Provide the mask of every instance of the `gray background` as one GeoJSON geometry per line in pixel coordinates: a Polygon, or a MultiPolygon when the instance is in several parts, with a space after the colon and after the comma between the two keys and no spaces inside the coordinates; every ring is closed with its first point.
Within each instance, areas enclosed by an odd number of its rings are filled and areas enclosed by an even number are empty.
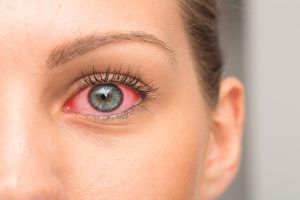
{"type": "Polygon", "coordinates": [[[223,22],[221,26],[223,31],[222,38],[224,51],[226,59],[226,75],[234,75],[240,77],[246,86],[247,94],[247,121],[244,142],[243,160],[240,172],[237,178],[230,188],[219,200],[300,200],[300,155],[300,130],[298,126],[300,122],[300,67],[299,63],[300,55],[299,47],[300,43],[300,0],[227,0],[222,3],[223,22]]]}

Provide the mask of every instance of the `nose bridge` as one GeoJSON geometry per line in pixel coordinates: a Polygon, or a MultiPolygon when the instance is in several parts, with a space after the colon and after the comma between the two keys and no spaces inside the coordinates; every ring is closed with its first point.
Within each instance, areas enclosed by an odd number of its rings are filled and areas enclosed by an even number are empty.
{"type": "MultiPolygon", "coordinates": [[[[33,176],[39,173],[39,171],[45,171],[54,167],[53,164],[57,160],[58,152],[59,145],[55,142],[55,138],[52,137],[50,131],[52,130],[47,130],[46,124],[41,120],[36,119],[31,121],[22,119],[15,117],[17,118],[13,120],[20,120],[18,121],[10,121],[6,123],[0,123],[1,128],[0,133],[0,160],[2,160],[0,168],[1,172],[3,168],[9,172],[5,174],[7,174],[16,172],[15,175],[22,175],[23,177],[31,175],[33,176]],[[26,172],[25,174],[22,172],[26,172]]],[[[1,181],[1,175],[0,178],[1,181]]]]}
{"type": "Polygon", "coordinates": [[[59,178],[59,142],[52,132],[50,124],[51,123],[39,108],[34,95],[29,98],[30,89],[25,87],[18,81],[9,87],[7,84],[0,84],[1,91],[0,100],[0,131],[0,199],[60,199],[62,188],[59,178]]]}
{"type": "MultiPolygon", "coordinates": [[[[49,149],[47,144],[43,147],[41,140],[35,141],[31,136],[23,135],[19,132],[6,137],[1,143],[0,154],[0,160],[1,164],[0,169],[0,199],[49,199],[60,199],[62,192],[62,186],[59,177],[59,173],[55,164],[55,153],[49,149]]],[[[23,130],[25,134],[26,130],[23,130]]]]}

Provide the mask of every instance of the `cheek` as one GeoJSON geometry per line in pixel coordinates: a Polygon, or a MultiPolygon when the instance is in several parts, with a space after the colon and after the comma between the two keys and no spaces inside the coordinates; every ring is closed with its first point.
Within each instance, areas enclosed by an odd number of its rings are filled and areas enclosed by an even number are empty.
{"type": "Polygon", "coordinates": [[[154,184],[159,187],[156,188],[159,193],[165,195],[165,199],[192,199],[192,196],[196,195],[198,182],[201,177],[203,160],[204,160],[205,148],[205,136],[207,132],[200,129],[196,130],[194,125],[185,122],[185,126],[179,126],[184,124],[182,123],[176,125],[176,121],[172,121],[170,124],[162,126],[155,131],[164,137],[159,137],[151,147],[155,148],[148,152],[153,156],[148,158],[151,164],[145,165],[148,173],[148,180],[156,180],[154,184]]]}
{"type": "MultiPolygon", "coordinates": [[[[103,199],[146,199],[175,199],[173,200],[191,199],[197,192],[197,184],[198,179],[201,175],[201,167],[204,157],[205,148],[208,129],[200,115],[187,117],[182,117],[180,109],[173,110],[171,115],[157,115],[154,121],[146,125],[142,128],[138,128],[122,136],[115,137],[111,136],[101,136],[101,138],[97,138],[97,142],[83,142],[82,138],[74,137],[65,147],[66,152],[65,156],[67,169],[65,175],[69,191],[69,194],[82,196],[86,199],[95,200],[97,196],[103,199]]],[[[193,113],[186,112],[189,116],[193,113]]]]}
{"type": "MultiPolygon", "coordinates": [[[[160,139],[160,145],[162,152],[158,157],[156,165],[157,171],[159,171],[157,178],[163,181],[161,185],[165,185],[168,186],[169,191],[173,191],[174,199],[194,199],[193,196],[197,196],[203,171],[203,166],[208,140],[209,128],[206,122],[206,118],[199,115],[195,116],[188,112],[182,112],[178,110],[167,120],[170,120],[166,124],[161,126],[160,133],[165,136],[160,139]],[[164,165],[164,169],[160,168],[164,165]]],[[[177,106],[181,106],[178,102],[177,106]]]]}

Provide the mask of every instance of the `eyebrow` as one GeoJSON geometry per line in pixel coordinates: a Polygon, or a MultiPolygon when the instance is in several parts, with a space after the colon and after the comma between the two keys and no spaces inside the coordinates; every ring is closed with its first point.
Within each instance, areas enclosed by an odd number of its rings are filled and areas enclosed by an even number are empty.
{"type": "Polygon", "coordinates": [[[52,50],[47,60],[47,64],[50,69],[54,68],[60,64],[64,64],[75,58],[83,55],[102,46],[109,44],[121,42],[126,41],[131,41],[142,42],[154,45],[162,49],[171,57],[172,61],[176,63],[176,59],[175,54],[166,42],[163,41],[154,35],[148,33],[142,32],[128,32],[126,33],[111,33],[100,35],[93,34],[77,38],[70,42],[66,42],[58,46],[52,50]]]}

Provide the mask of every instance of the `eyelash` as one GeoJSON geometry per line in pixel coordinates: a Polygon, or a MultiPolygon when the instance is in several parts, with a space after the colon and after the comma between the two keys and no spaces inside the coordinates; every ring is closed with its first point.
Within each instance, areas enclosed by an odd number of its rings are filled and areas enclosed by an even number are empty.
{"type": "Polygon", "coordinates": [[[124,119],[128,118],[131,114],[135,113],[136,108],[141,106],[145,108],[143,105],[149,101],[156,99],[157,95],[158,87],[153,87],[152,80],[146,83],[141,81],[141,77],[139,71],[133,71],[131,66],[129,65],[125,73],[122,73],[121,70],[122,66],[116,67],[106,66],[107,70],[101,73],[96,70],[97,67],[93,64],[91,73],[87,74],[83,71],[81,73],[80,84],[74,95],[78,94],[86,88],[94,86],[98,84],[111,83],[119,84],[123,84],[136,91],[141,97],[141,102],[124,112],[116,114],[103,116],[104,115],[84,115],[90,120],[98,121],[101,120],[113,120],[124,119]]]}

